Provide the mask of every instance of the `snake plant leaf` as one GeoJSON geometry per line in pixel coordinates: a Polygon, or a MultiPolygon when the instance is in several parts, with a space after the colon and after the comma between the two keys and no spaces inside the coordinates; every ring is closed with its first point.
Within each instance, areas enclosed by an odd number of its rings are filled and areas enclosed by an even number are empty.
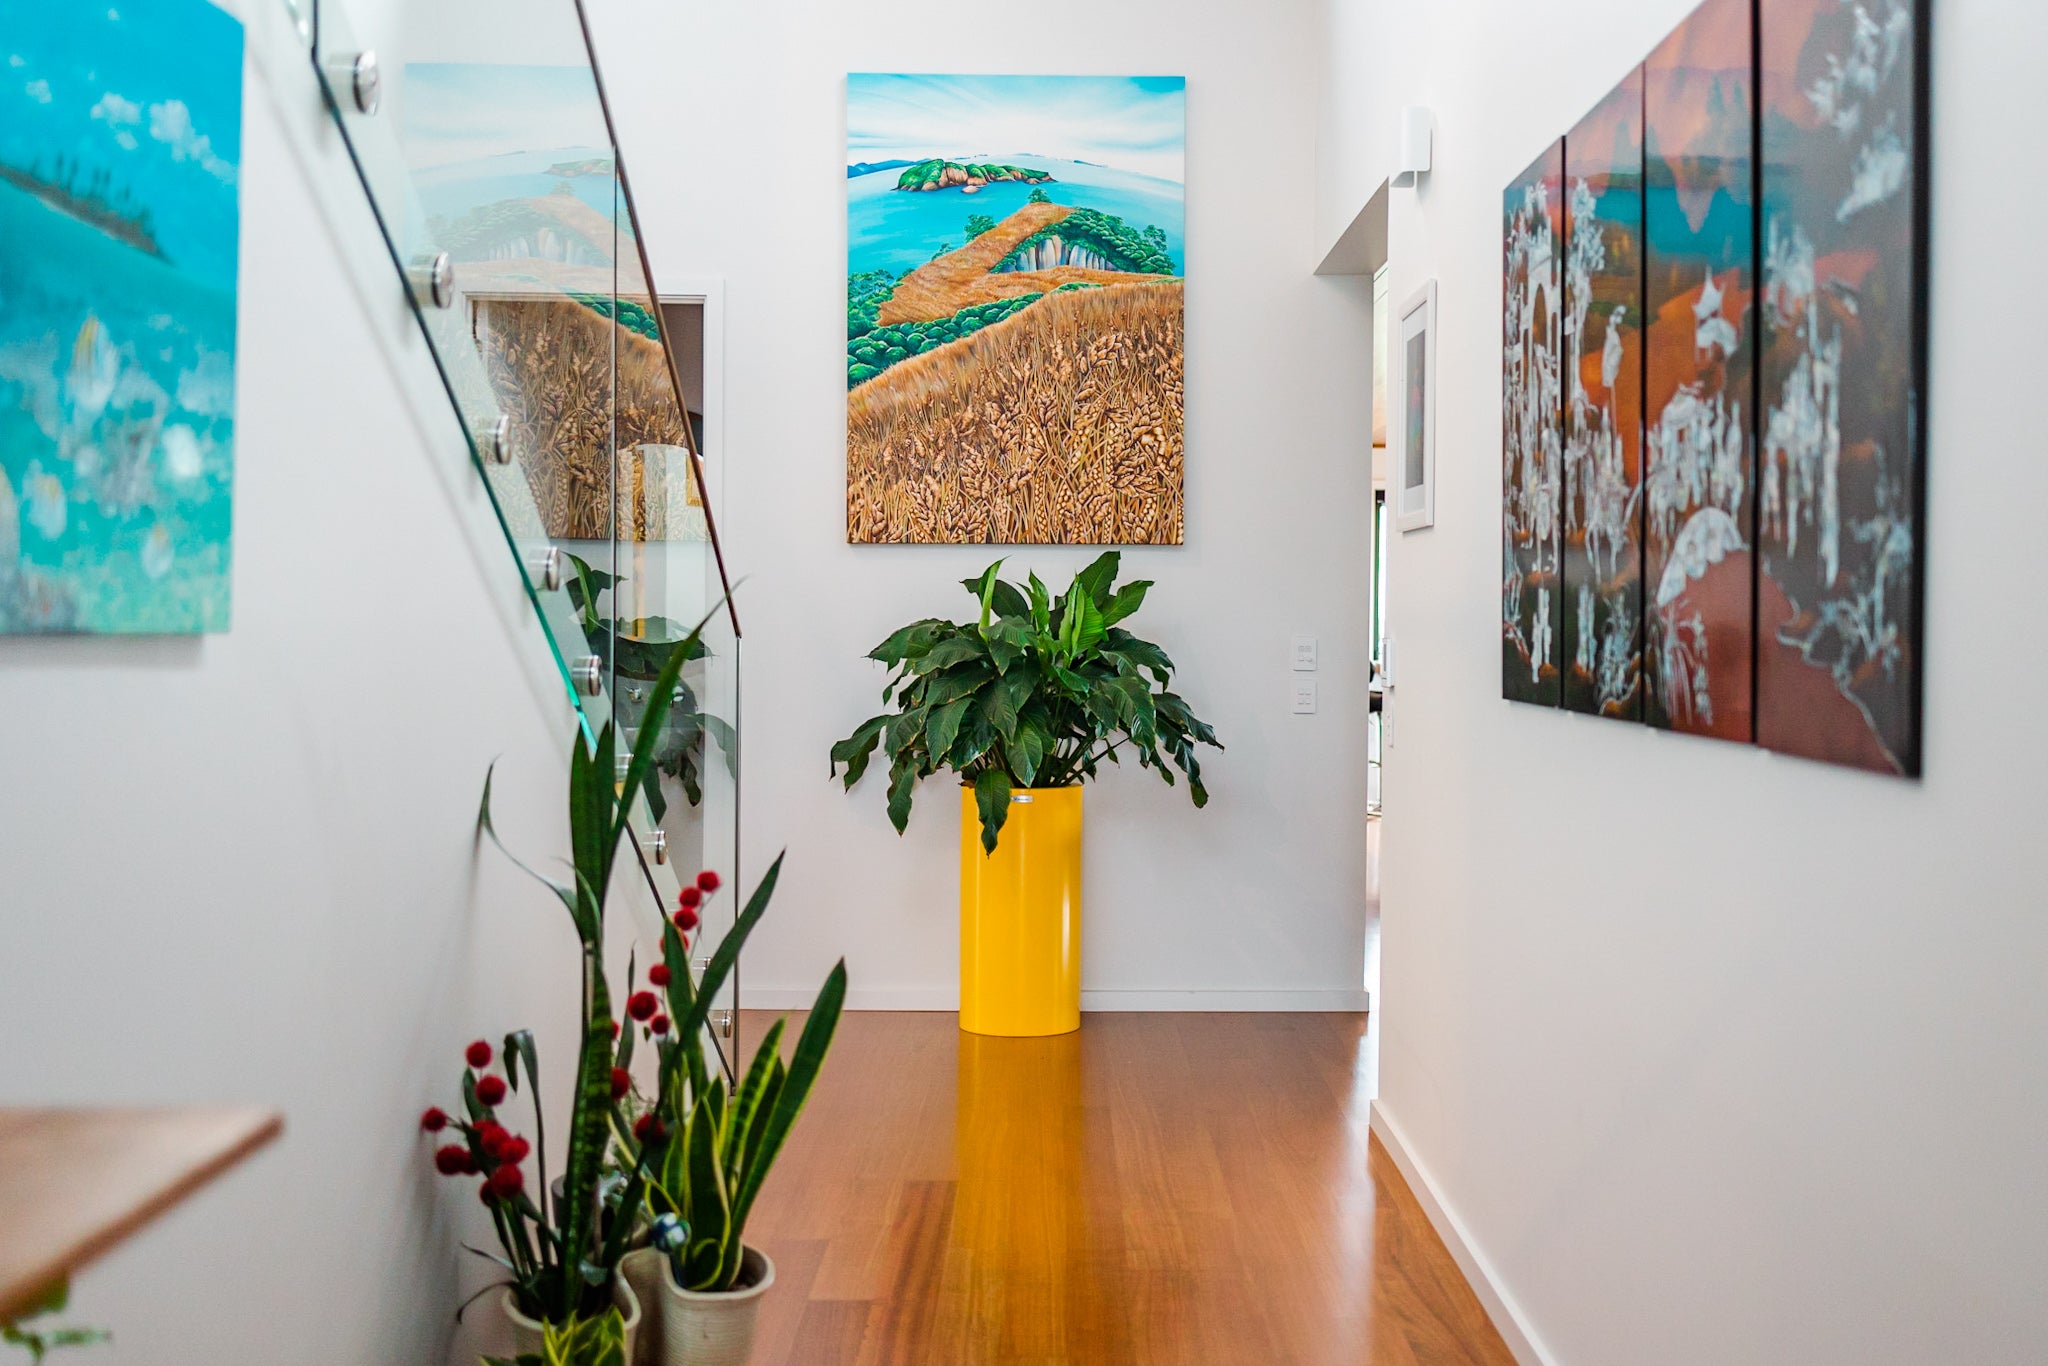
{"type": "Polygon", "coordinates": [[[499,837],[493,824],[491,795],[495,769],[495,759],[488,769],[479,809],[478,827],[514,866],[554,892],[573,916],[577,909],[577,894],[574,888],[553,881],[532,868],[512,853],[499,837]]]}
{"type": "Polygon", "coordinates": [[[787,1078],[786,1068],[779,1053],[769,1056],[769,1073],[760,1102],[741,1141],[742,1158],[738,1168],[743,1177],[756,1168],[774,1110],[787,1078]]]}
{"type": "Polygon", "coordinates": [[[679,1039],[692,1040],[704,1026],[712,1005],[730,973],[746,940],[765,913],[778,881],[784,855],[779,853],[706,966],[686,1015],[676,1017],[679,1039]]]}
{"type": "Polygon", "coordinates": [[[1008,776],[1001,769],[989,768],[977,776],[974,789],[983,832],[982,842],[987,853],[992,854],[998,842],[999,833],[1006,821],[1012,795],[1012,786],[1008,776]]]}
{"type": "Polygon", "coordinates": [[[759,1190],[790,1131],[805,1106],[828,1051],[843,1010],[847,981],[844,959],[840,959],[826,979],[806,1019],[765,1130],[746,1171],[735,1200],[732,1224],[736,1232],[742,1231],[759,1190]]]}
{"type": "Polygon", "coordinates": [[[742,1172],[748,1140],[771,1078],[787,1019],[778,1019],[764,1035],[732,1104],[722,1135],[720,1159],[728,1172],[742,1172]]]}
{"type": "Polygon", "coordinates": [[[700,1099],[691,1116],[688,1135],[690,1208],[687,1215],[691,1228],[688,1259],[681,1278],[685,1289],[700,1290],[722,1288],[710,1284],[720,1262],[733,1208],[725,1170],[718,1160],[719,1144],[718,1128],[708,1097],[700,1099]]]}

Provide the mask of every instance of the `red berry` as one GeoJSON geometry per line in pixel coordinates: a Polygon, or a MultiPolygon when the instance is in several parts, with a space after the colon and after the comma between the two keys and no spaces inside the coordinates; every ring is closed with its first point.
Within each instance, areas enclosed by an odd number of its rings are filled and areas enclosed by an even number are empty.
{"type": "Polygon", "coordinates": [[[650,1113],[642,1116],[635,1122],[633,1129],[635,1139],[644,1145],[658,1143],[667,1136],[658,1116],[650,1113]]]}
{"type": "Polygon", "coordinates": [[[686,933],[693,930],[698,926],[700,918],[696,910],[686,906],[678,910],[674,916],[673,921],[679,931],[686,933]]]}
{"type": "Polygon", "coordinates": [[[519,1166],[507,1164],[497,1167],[487,1179],[487,1190],[498,1199],[510,1199],[523,1192],[524,1178],[519,1166]]]}
{"type": "Polygon", "coordinates": [[[641,991],[630,995],[627,1005],[627,1012],[635,1020],[645,1022],[653,1016],[659,1008],[658,998],[651,992],[641,991]]]}
{"type": "Polygon", "coordinates": [[[495,1106],[503,1102],[507,1093],[507,1085],[503,1078],[493,1075],[487,1075],[477,1080],[477,1096],[486,1106],[495,1106]]]}
{"type": "Polygon", "coordinates": [[[429,1107],[421,1116],[420,1125],[421,1129],[428,1132],[438,1132],[444,1129],[448,1122],[448,1117],[444,1111],[438,1107],[429,1107]]]}
{"type": "Polygon", "coordinates": [[[465,1174],[474,1171],[473,1159],[468,1149],[460,1145],[450,1144],[438,1149],[435,1155],[435,1166],[442,1175],[451,1175],[465,1174]]]}
{"type": "Polygon", "coordinates": [[[465,1055],[469,1066],[474,1069],[481,1069],[490,1065],[493,1055],[493,1050],[487,1042],[479,1040],[469,1044],[465,1055]]]}
{"type": "Polygon", "coordinates": [[[704,870],[697,876],[696,885],[701,891],[707,894],[717,891],[722,884],[719,874],[711,870],[704,870]]]}
{"type": "Polygon", "coordinates": [[[623,1098],[631,1088],[632,1080],[630,1074],[624,1067],[613,1067],[611,1074],[611,1100],[617,1101],[623,1098]]]}
{"type": "Polygon", "coordinates": [[[668,986],[672,979],[670,971],[666,965],[658,963],[650,967],[648,975],[650,983],[654,986],[664,988],[668,986]]]}
{"type": "Polygon", "coordinates": [[[516,1165],[524,1161],[531,1151],[531,1145],[522,1137],[513,1137],[504,1144],[500,1157],[501,1162],[516,1165]]]}
{"type": "Polygon", "coordinates": [[[655,1036],[665,1036],[671,1028],[671,1022],[667,1014],[657,1014],[650,1023],[650,1029],[655,1036]]]}
{"type": "Polygon", "coordinates": [[[484,1120],[475,1126],[474,1135],[478,1147],[488,1154],[495,1152],[498,1145],[510,1136],[503,1125],[494,1120],[484,1120]]]}
{"type": "Polygon", "coordinates": [[[693,908],[701,904],[704,895],[695,885],[684,887],[679,895],[679,905],[684,908],[693,908]]]}
{"type": "Polygon", "coordinates": [[[500,1127],[494,1127],[490,1133],[479,1138],[479,1143],[493,1161],[499,1163],[517,1161],[512,1155],[524,1142],[500,1127]]]}

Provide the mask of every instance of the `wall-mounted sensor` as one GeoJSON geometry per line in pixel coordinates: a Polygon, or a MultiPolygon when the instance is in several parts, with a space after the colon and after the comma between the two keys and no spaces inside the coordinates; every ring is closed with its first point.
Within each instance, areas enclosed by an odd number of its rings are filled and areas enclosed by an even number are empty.
{"type": "Polygon", "coordinates": [[[1408,106],[1400,111],[1394,174],[1390,183],[1396,187],[1411,187],[1431,170],[1433,117],[1428,107],[1408,106]]]}

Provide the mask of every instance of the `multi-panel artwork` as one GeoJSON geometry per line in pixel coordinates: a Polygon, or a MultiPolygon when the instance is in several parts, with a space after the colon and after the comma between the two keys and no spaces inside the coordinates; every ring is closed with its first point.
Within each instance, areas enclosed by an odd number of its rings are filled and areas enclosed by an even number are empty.
{"type": "Polygon", "coordinates": [[[1503,695],[1511,699],[1555,706],[1559,700],[1560,595],[1559,532],[1562,495],[1561,360],[1563,309],[1560,249],[1563,237],[1563,144],[1560,140],[1509,185],[1504,198],[1503,430],[1503,695]]]}
{"type": "Polygon", "coordinates": [[[1639,71],[1614,88],[1568,135],[1565,148],[1564,367],[1562,586],[1563,706],[1576,711],[1636,720],[1641,714],[1643,690],[1642,496],[1644,295],[1643,286],[1643,91],[1639,71]]]}
{"type": "Polygon", "coordinates": [[[1919,773],[1925,350],[1925,0],[1707,0],[1508,190],[1505,199],[1503,695],[1888,773],[1919,773]]]}

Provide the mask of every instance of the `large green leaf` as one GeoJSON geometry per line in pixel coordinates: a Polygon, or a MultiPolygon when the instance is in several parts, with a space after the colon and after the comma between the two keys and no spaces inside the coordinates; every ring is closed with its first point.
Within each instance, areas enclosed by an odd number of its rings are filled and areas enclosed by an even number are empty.
{"type": "Polygon", "coordinates": [[[1050,601],[1047,587],[1034,572],[1029,575],[1030,607],[1030,618],[1039,635],[1050,635],[1053,629],[1050,617],[1050,601]]]}
{"type": "Polygon", "coordinates": [[[931,710],[926,723],[926,745],[928,753],[933,756],[943,756],[952,748],[962,722],[975,700],[972,696],[963,696],[931,710]]]}
{"type": "Polygon", "coordinates": [[[1006,822],[1012,798],[1012,785],[1007,775],[999,769],[992,768],[982,772],[975,780],[976,801],[982,829],[982,842],[986,853],[992,853],[997,845],[1000,831],[1006,822]]]}
{"type": "Polygon", "coordinates": [[[1007,747],[1012,773],[1018,785],[1031,787],[1048,748],[1047,737],[1042,729],[1029,723],[1022,714],[1007,747]]]}
{"type": "Polygon", "coordinates": [[[999,671],[1006,672],[1015,664],[1029,655],[1037,644],[1037,635],[1028,622],[1020,618],[1009,618],[998,623],[986,634],[987,653],[999,671]]]}
{"type": "Polygon", "coordinates": [[[984,642],[974,637],[962,634],[942,640],[913,662],[914,671],[921,675],[928,675],[955,665],[982,658],[987,648],[984,642]]]}
{"type": "Polygon", "coordinates": [[[1112,626],[1135,613],[1142,605],[1147,592],[1154,584],[1150,581],[1141,580],[1131,582],[1118,589],[1102,611],[1106,625],[1112,626]]]}
{"type": "Polygon", "coordinates": [[[1013,736],[1021,707],[1035,689],[1037,680],[1034,672],[1021,669],[998,680],[978,695],[978,713],[998,735],[1007,742],[1013,736]]]}
{"type": "Polygon", "coordinates": [[[1108,606],[1110,599],[1109,590],[1115,579],[1120,565],[1120,552],[1113,550],[1105,552],[1077,575],[1074,582],[1082,597],[1093,604],[1100,611],[1108,606]]]}
{"type": "Polygon", "coordinates": [[[888,816],[900,835],[905,831],[912,804],[913,790],[918,777],[917,766],[900,756],[894,763],[888,797],[888,816]]]}
{"type": "Polygon", "coordinates": [[[927,651],[939,632],[954,630],[951,623],[939,618],[927,618],[911,624],[896,632],[870,652],[869,657],[892,667],[927,651]]]}
{"type": "Polygon", "coordinates": [[[864,773],[871,756],[891,718],[886,714],[871,718],[856,729],[854,734],[832,746],[830,759],[833,773],[837,773],[839,765],[846,764],[845,787],[851,789],[864,773]]]}

